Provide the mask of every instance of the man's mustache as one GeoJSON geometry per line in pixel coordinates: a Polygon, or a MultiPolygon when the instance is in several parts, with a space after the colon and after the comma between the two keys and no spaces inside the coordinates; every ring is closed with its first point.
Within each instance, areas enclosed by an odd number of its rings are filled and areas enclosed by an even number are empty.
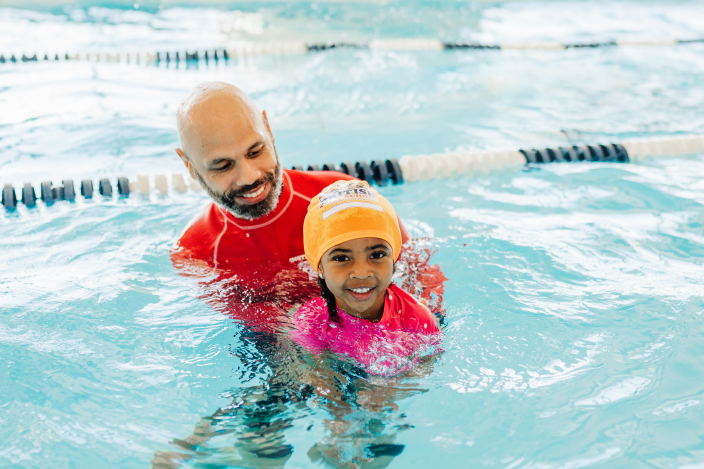
{"type": "Polygon", "coordinates": [[[228,191],[224,194],[227,198],[231,199],[237,197],[241,197],[245,194],[255,189],[268,182],[273,183],[275,179],[275,174],[270,174],[257,180],[253,183],[249,185],[244,186],[236,190],[232,190],[228,191]]]}

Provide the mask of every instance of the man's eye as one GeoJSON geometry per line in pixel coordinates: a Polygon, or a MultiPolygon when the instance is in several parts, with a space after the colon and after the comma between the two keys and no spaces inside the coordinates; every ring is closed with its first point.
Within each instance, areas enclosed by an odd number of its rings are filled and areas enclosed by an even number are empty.
{"type": "Polygon", "coordinates": [[[222,171],[226,170],[230,168],[232,164],[229,162],[228,162],[216,167],[212,168],[213,171],[222,171]]]}
{"type": "Polygon", "coordinates": [[[248,155],[251,158],[257,157],[258,156],[263,152],[264,148],[265,147],[262,147],[258,149],[250,152],[248,155]]]}

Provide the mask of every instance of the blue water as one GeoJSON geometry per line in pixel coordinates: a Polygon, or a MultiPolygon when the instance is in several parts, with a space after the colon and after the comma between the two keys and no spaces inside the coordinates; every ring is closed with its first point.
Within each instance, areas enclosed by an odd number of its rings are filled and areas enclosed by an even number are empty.
{"type": "MultiPolygon", "coordinates": [[[[252,332],[204,301],[205,288],[196,279],[180,276],[171,263],[168,251],[190,219],[208,202],[203,192],[59,203],[0,215],[0,467],[148,467],[154,457],[169,451],[189,456],[182,467],[242,467],[257,448],[293,450],[285,467],[355,467],[474,467],[533,468],[622,467],[704,468],[704,321],[704,154],[623,164],[556,165],[448,180],[421,182],[383,189],[414,236],[426,238],[447,278],[445,354],[398,378],[371,377],[332,357],[324,357],[315,377],[311,358],[285,340],[252,332]],[[308,393],[300,387],[320,375],[330,379],[330,393],[308,393]],[[192,438],[194,431],[210,433],[193,452],[169,443],[192,438]]],[[[377,52],[354,50],[174,68],[86,62],[0,65],[0,184],[73,178],[182,172],[172,115],[187,89],[202,80],[227,80],[245,89],[268,112],[283,164],[383,158],[460,149],[496,149],[613,141],[640,136],[704,133],[704,45],[553,51],[377,52]]],[[[116,1],[107,8],[85,2],[68,8],[49,3],[34,10],[0,7],[0,45],[11,51],[124,50],[221,46],[239,40],[395,37],[417,35],[487,41],[595,40],[702,35],[702,3],[569,2],[513,3],[207,4],[185,8],[147,3],[136,10],[116,1]]]]}

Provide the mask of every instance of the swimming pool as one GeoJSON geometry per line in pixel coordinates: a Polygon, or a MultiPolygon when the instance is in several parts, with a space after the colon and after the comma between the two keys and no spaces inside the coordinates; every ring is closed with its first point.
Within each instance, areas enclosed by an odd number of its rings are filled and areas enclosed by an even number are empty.
{"type": "MultiPolygon", "coordinates": [[[[624,165],[600,164],[553,165],[468,178],[421,182],[382,188],[414,235],[427,238],[446,277],[446,353],[409,376],[391,379],[365,377],[347,364],[326,360],[341,381],[337,406],[290,385],[303,369],[295,347],[249,331],[203,301],[203,285],[177,273],[168,256],[172,243],[207,200],[202,192],[84,201],[0,213],[0,352],[4,358],[0,384],[0,465],[14,467],[146,467],[158,452],[180,450],[169,441],[189,438],[203,419],[217,413],[220,432],[201,446],[184,467],[236,467],[243,454],[260,448],[293,449],[285,467],[309,467],[334,458],[347,465],[373,455],[380,467],[704,467],[703,364],[704,155],[624,165]],[[266,424],[260,440],[245,439],[266,424]]],[[[268,112],[283,164],[354,160],[466,149],[555,146],[704,131],[703,44],[667,48],[609,49],[554,51],[393,51],[337,50],[300,56],[251,58],[226,64],[175,67],[82,62],[3,64],[0,71],[0,183],[184,172],[174,153],[173,112],[185,91],[202,80],[226,80],[241,86],[268,112]]],[[[364,39],[376,36],[503,40],[603,40],[652,36],[698,36],[703,9],[700,3],[564,2],[529,3],[243,4],[223,16],[217,3],[187,9],[146,3],[136,10],[116,2],[107,7],[41,7],[37,10],[0,9],[0,39],[11,50],[63,50],[207,47],[243,38],[364,39]]]]}

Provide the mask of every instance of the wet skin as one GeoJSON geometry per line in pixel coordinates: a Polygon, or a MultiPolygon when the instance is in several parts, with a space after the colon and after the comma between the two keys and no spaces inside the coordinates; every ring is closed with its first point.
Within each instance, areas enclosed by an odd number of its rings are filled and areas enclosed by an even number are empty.
{"type": "Polygon", "coordinates": [[[381,320],[383,313],[385,293],[391,282],[393,271],[393,252],[388,242],[378,238],[362,238],[348,241],[335,246],[326,252],[320,260],[319,271],[323,276],[328,287],[335,297],[338,307],[348,314],[374,322],[381,320]]]}

